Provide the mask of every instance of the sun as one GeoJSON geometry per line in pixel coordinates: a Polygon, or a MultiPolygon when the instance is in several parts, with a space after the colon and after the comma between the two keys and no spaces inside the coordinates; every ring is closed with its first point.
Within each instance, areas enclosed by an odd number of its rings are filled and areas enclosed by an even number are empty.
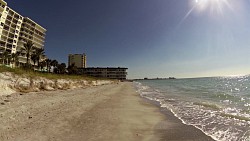
{"type": "Polygon", "coordinates": [[[179,23],[178,26],[179,27],[189,16],[193,14],[198,15],[203,15],[211,17],[219,20],[229,16],[226,15],[232,14],[237,15],[240,13],[244,12],[243,9],[245,9],[244,6],[244,2],[243,2],[239,0],[188,0],[189,6],[190,7],[179,23]]]}
{"type": "Polygon", "coordinates": [[[201,12],[206,11],[207,11],[213,14],[218,14],[222,15],[226,8],[231,8],[231,4],[230,4],[229,0],[194,0],[194,3],[192,4],[195,8],[197,10],[201,12]]]}

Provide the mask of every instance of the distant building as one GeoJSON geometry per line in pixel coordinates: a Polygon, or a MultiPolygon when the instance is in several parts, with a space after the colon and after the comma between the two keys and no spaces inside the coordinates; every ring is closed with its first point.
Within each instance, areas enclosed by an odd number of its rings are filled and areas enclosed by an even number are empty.
{"type": "Polygon", "coordinates": [[[91,67],[89,68],[79,68],[79,73],[84,74],[89,76],[105,78],[114,79],[124,80],[126,79],[127,71],[128,68],[119,68],[121,67],[116,68],[112,67],[113,68],[106,67],[108,68],[102,68],[96,67],[98,68],[91,67]]]}
{"type": "MultiPolygon", "coordinates": [[[[3,52],[7,52],[10,57],[10,54],[15,53],[23,48],[23,44],[24,44],[28,41],[30,41],[34,43],[35,49],[42,48],[44,48],[44,44],[45,36],[46,29],[41,26],[27,17],[24,17],[7,6],[7,4],[4,0],[0,0],[0,57],[3,52]]],[[[26,58],[25,53],[21,53],[19,57],[19,63],[23,64],[26,63],[26,58]]],[[[9,65],[9,61],[7,65],[9,65]]],[[[2,62],[1,60],[0,63],[2,62]]]]}
{"type": "Polygon", "coordinates": [[[86,55],[84,54],[69,54],[68,59],[68,66],[73,65],[73,64],[78,68],[86,68],[87,67],[86,62],[86,55]]]}

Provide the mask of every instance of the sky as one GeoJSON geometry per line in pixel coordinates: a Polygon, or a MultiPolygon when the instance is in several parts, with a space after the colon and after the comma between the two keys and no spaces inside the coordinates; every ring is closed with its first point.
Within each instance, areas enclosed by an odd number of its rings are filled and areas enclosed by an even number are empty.
{"type": "Polygon", "coordinates": [[[28,17],[42,26],[47,29],[45,44],[45,51],[47,56],[51,59],[55,59],[62,63],[68,63],[68,54],[74,54],[87,53],[87,67],[128,67],[128,78],[136,78],[175,77],[180,78],[197,77],[220,76],[250,74],[250,0],[76,0],[72,1],[52,0],[38,0],[34,1],[26,0],[5,0],[11,8],[23,16],[28,17]]]}

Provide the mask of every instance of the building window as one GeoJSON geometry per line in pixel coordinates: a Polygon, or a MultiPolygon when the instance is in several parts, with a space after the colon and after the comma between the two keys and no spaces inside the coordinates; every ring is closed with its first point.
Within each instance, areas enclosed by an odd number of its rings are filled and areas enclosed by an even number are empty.
{"type": "Polygon", "coordinates": [[[1,22],[1,26],[4,26],[4,23],[1,22]]]}
{"type": "Polygon", "coordinates": [[[16,43],[16,40],[14,40],[14,43],[16,43]]]}
{"type": "Polygon", "coordinates": [[[15,38],[17,38],[17,35],[15,35],[15,38]]]}
{"type": "Polygon", "coordinates": [[[13,48],[16,48],[15,44],[14,46],[13,44],[13,48]]]}
{"type": "Polygon", "coordinates": [[[19,31],[15,30],[16,33],[19,33],[19,31]]]}

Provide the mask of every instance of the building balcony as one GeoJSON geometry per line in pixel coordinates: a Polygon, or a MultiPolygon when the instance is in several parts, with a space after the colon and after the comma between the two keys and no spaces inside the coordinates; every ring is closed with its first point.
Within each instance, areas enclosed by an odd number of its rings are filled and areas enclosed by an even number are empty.
{"type": "Polygon", "coordinates": [[[0,47],[5,48],[5,44],[1,43],[0,46],[0,47]]]}
{"type": "MultiPolygon", "coordinates": [[[[19,43],[20,42],[24,44],[28,41],[32,41],[33,42],[35,47],[39,48],[43,48],[44,46],[44,45],[34,41],[34,40],[29,39],[24,37],[24,41],[23,39],[19,39],[19,43]]],[[[22,36],[22,38],[23,38],[23,37],[22,36]]]]}
{"type": "Polygon", "coordinates": [[[10,21],[11,22],[12,21],[12,17],[8,15],[7,16],[6,20],[10,21]]]}
{"type": "Polygon", "coordinates": [[[1,41],[2,41],[6,42],[7,38],[5,37],[1,37],[1,41]]]}
{"type": "Polygon", "coordinates": [[[13,35],[15,34],[15,31],[11,30],[8,32],[13,35]]]}
{"type": "Polygon", "coordinates": [[[21,32],[25,34],[27,34],[33,36],[34,32],[33,34],[33,31],[31,31],[25,28],[24,30],[23,26],[20,31],[21,32]]]}
{"type": "Polygon", "coordinates": [[[6,20],[5,24],[9,26],[10,26],[11,22],[7,20],[6,20]]]}
{"type": "Polygon", "coordinates": [[[10,27],[14,29],[16,29],[17,26],[16,26],[12,24],[10,27]]]}
{"type": "Polygon", "coordinates": [[[42,34],[44,35],[34,32],[34,36],[35,34],[38,38],[39,37],[44,40],[45,38],[45,34],[42,34]]]}
{"type": "Polygon", "coordinates": [[[8,38],[8,35],[6,34],[2,34],[2,36],[3,36],[7,38],[8,38]]]}
{"type": "Polygon", "coordinates": [[[39,40],[37,41],[43,44],[45,41],[36,37],[37,36],[33,36],[34,40],[39,40]]]}
{"type": "Polygon", "coordinates": [[[34,33],[34,31],[31,31],[33,30],[25,26],[21,26],[26,30],[29,30],[27,31],[26,32],[30,31],[29,32],[29,34],[33,35],[34,33]]]}

